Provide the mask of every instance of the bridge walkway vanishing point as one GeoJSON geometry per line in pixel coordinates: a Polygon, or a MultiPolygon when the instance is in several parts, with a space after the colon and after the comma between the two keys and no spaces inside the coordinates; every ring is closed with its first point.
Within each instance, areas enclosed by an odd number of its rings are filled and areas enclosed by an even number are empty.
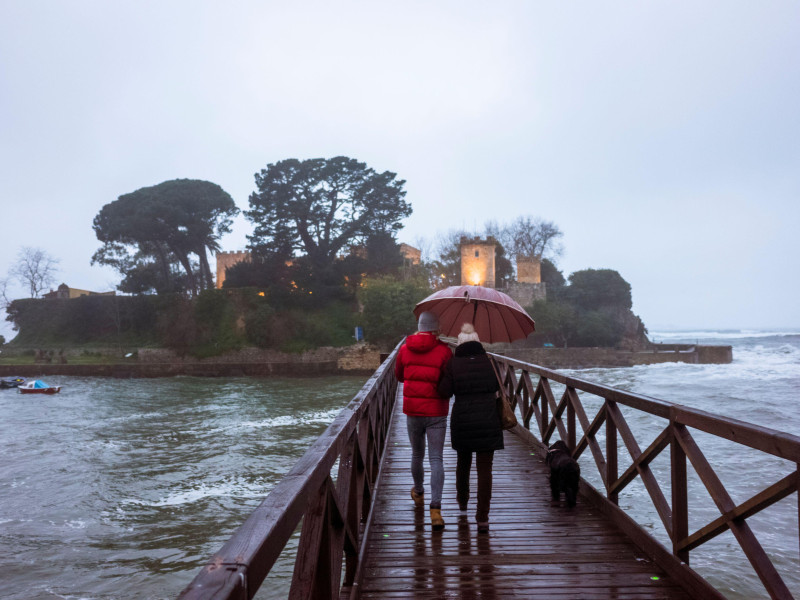
{"type": "MultiPolygon", "coordinates": [[[[431,532],[427,508],[416,509],[410,497],[410,448],[402,406],[402,389],[400,385],[373,512],[373,522],[366,544],[364,571],[359,598],[521,598],[559,600],[580,599],[658,599],[690,598],[671,578],[598,511],[580,499],[575,509],[551,502],[546,467],[537,453],[515,435],[505,432],[505,450],[494,452],[493,491],[489,534],[478,534],[474,517],[477,482],[473,463],[470,488],[472,497],[467,515],[460,515],[455,496],[455,453],[450,446],[448,430],[444,459],[446,475],[442,507],[446,526],[443,532],[431,532]]],[[[426,492],[429,473],[426,456],[426,492]]]]}

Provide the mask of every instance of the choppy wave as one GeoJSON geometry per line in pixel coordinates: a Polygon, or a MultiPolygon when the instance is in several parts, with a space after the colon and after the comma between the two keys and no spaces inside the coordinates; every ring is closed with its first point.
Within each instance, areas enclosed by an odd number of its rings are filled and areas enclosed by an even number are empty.
{"type": "Polygon", "coordinates": [[[327,424],[333,421],[336,416],[341,412],[341,407],[337,407],[327,411],[322,411],[289,415],[283,415],[256,421],[243,421],[234,426],[238,428],[246,428],[255,429],[277,427],[288,427],[301,425],[320,424],[327,424]]]}
{"type": "Polygon", "coordinates": [[[718,340],[716,341],[777,337],[787,337],[800,336],[800,330],[778,330],[774,331],[762,330],[698,330],[676,331],[650,331],[650,339],[655,341],[678,340],[718,340]]]}
{"type": "Polygon", "coordinates": [[[190,488],[172,492],[156,500],[129,499],[123,501],[123,504],[156,507],[175,506],[189,504],[202,500],[215,497],[236,498],[260,498],[265,496],[270,484],[266,482],[247,482],[240,479],[213,484],[201,483],[190,488]]]}

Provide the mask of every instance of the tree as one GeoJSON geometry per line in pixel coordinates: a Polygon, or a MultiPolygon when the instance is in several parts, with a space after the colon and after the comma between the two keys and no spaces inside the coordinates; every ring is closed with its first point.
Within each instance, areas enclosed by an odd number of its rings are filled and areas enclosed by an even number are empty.
{"type": "Polygon", "coordinates": [[[359,295],[364,308],[363,313],[364,334],[367,340],[387,348],[393,347],[404,335],[412,333],[416,330],[416,320],[413,313],[414,306],[429,294],[429,288],[414,281],[400,281],[387,277],[379,277],[365,281],[359,295]]]}
{"type": "Polygon", "coordinates": [[[306,255],[315,271],[329,270],[339,253],[348,245],[362,243],[372,234],[379,232],[395,233],[401,228],[400,219],[411,215],[411,206],[405,202],[404,181],[395,179],[397,174],[386,171],[381,174],[354,159],[341,156],[329,159],[285,160],[271,164],[255,175],[257,190],[249,198],[251,210],[245,212],[246,217],[255,225],[254,233],[249,237],[251,250],[257,253],[275,253],[287,259],[298,251],[306,255]]]}
{"type": "Polygon", "coordinates": [[[586,269],[572,273],[569,277],[570,284],[567,293],[568,300],[580,310],[595,310],[604,309],[608,311],[627,311],[632,307],[631,286],[617,271],[609,269],[586,269]]]}
{"type": "Polygon", "coordinates": [[[545,257],[561,255],[562,249],[556,241],[564,235],[559,228],[552,222],[529,216],[520,216],[509,224],[501,226],[495,222],[490,222],[486,224],[487,233],[497,238],[511,255],[517,258],[536,258],[540,260],[545,257]]]}
{"type": "MultiPolygon", "coordinates": [[[[29,288],[31,298],[38,298],[42,291],[54,283],[58,261],[42,249],[29,247],[22,247],[18,253],[16,262],[9,271],[10,275],[15,278],[23,285],[29,288]]],[[[3,294],[5,297],[5,289],[3,294]]]]}
{"type": "Polygon", "coordinates": [[[145,291],[150,288],[160,292],[187,289],[193,293],[213,287],[213,277],[209,267],[207,251],[219,251],[219,238],[230,230],[232,217],[239,213],[231,197],[219,186],[208,181],[179,179],[140,189],[121,196],[115,201],[105,205],[94,219],[93,227],[98,239],[103,245],[93,256],[92,261],[112,266],[126,278],[121,285],[128,291],[145,291]],[[185,284],[176,275],[175,264],[184,271],[185,284]],[[195,263],[190,256],[197,256],[195,263]]]}
{"type": "Polygon", "coordinates": [[[548,295],[552,289],[562,288],[565,285],[566,281],[562,273],[551,260],[546,258],[541,260],[541,281],[547,284],[548,295]]]}

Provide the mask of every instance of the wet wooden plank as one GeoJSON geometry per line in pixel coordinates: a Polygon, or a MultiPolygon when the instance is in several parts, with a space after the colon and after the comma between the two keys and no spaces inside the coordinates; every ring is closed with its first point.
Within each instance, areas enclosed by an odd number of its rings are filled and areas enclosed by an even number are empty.
{"type": "MultiPolygon", "coordinates": [[[[446,474],[442,511],[447,526],[443,532],[431,532],[427,509],[416,509],[411,499],[410,451],[400,389],[384,464],[363,566],[364,576],[358,588],[360,598],[545,598],[559,600],[578,597],[592,600],[621,599],[686,599],[686,592],[597,510],[580,497],[576,508],[570,511],[563,503],[551,503],[546,468],[538,455],[514,435],[505,432],[505,450],[494,453],[493,492],[489,534],[478,534],[474,518],[477,481],[473,462],[470,506],[466,515],[459,512],[455,496],[455,453],[446,440],[444,461],[446,474]]],[[[429,495],[428,467],[426,458],[426,490],[429,495]]]]}

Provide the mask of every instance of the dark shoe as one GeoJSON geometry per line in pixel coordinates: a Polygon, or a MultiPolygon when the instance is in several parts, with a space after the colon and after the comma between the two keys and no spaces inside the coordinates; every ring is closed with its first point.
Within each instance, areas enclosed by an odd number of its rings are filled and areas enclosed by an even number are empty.
{"type": "Polygon", "coordinates": [[[486,522],[478,522],[477,524],[478,532],[479,534],[484,533],[488,533],[489,531],[489,525],[488,521],[486,522]]]}
{"type": "Polygon", "coordinates": [[[445,527],[445,523],[441,515],[441,508],[430,508],[430,512],[431,526],[433,531],[442,531],[445,527]]]}
{"type": "Polygon", "coordinates": [[[413,486],[411,489],[411,497],[415,504],[417,508],[424,508],[424,493],[418,493],[413,486]]]}

